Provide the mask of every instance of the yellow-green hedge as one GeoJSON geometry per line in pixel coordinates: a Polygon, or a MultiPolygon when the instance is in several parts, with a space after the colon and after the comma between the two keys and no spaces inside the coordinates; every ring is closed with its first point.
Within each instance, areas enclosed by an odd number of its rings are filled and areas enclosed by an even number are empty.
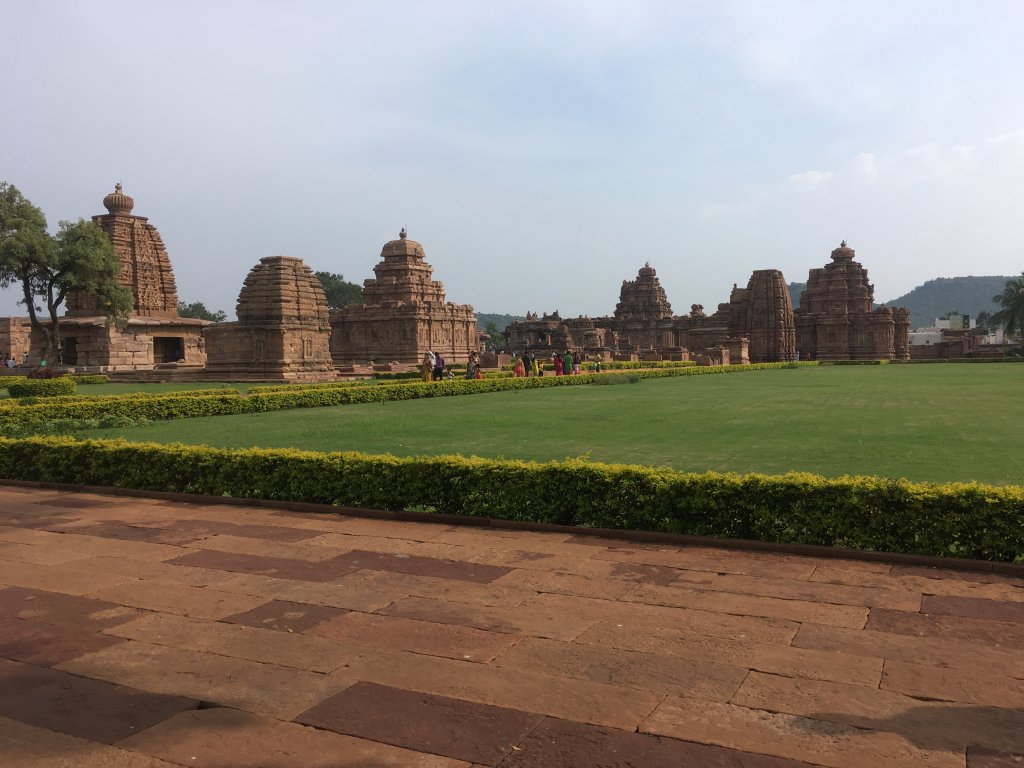
{"type": "Polygon", "coordinates": [[[26,379],[8,384],[7,389],[10,396],[14,398],[32,397],[48,399],[63,396],[68,396],[75,391],[76,382],[68,377],[59,377],[46,379],[26,379]]]}
{"type": "Polygon", "coordinates": [[[80,420],[101,418],[105,416],[122,416],[134,419],[164,420],[204,416],[273,411],[292,408],[318,407],[527,389],[584,385],[618,376],[637,378],[656,378],[686,375],[704,375],[797,367],[797,363],[766,363],[740,366],[717,366],[634,371],[604,374],[582,374],[577,376],[516,378],[497,378],[478,380],[455,379],[450,381],[382,384],[376,386],[306,389],[248,394],[221,394],[222,389],[203,397],[182,397],[175,393],[159,396],[136,398],[99,399],[63,404],[42,403],[15,408],[0,409],[0,434],[6,426],[19,426],[60,419],[80,420]]]}
{"type": "Polygon", "coordinates": [[[779,476],[681,472],[667,469],[570,461],[539,463],[456,457],[403,458],[352,453],[323,453],[275,449],[228,450],[208,447],[32,437],[18,440],[0,438],[0,478],[289,501],[297,501],[391,510],[415,508],[445,513],[592,527],[657,531],[1000,561],[1024,561],[1024,487],[969,484],[928,484],[869,477],[824,478],[800,472],[779,476]]]}

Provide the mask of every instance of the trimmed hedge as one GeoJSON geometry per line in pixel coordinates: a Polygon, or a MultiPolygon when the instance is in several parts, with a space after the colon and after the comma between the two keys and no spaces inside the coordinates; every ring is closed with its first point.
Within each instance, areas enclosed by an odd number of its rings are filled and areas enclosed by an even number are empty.
{"type": "MultiPolygon", "coordinates": [[[[48,397],[42,402],[47,405],[53,405],[112,403],[128,400],[141,400],[166,397],[205,397],[224,394],[239,394],[240,390],[232,388],[215,388],[217,389],[185,390],[157,394],[141,392],[136,392],[108,395],[86,395],[78,394],[48,397]]],[[[35,397],[17,398],[12,397],[5,400],[0,400],[0,409],[22,406],[35,405],[39,399],[35,397]]]]}
{"type": "Polygon", "coordinates": [[[109,376],[102,374],[72,374],[68,376],[78,384],[105,384],[109,382],[109,376]]]}
{"type": "Polygon", "coordinates": [[[226,450],[208,447],[34,437],[20,440],[0,438],[0,478],[327,504],[390,510],[417,509],[443,513],[591,527],[644,530],[1000,561],[1024,561],[1024,487],[971,484],[930,484],[869,477],[826,478],[797,472],[779,476],[680,472],[664,468],[593,464],[577,460],[539,463],[456,457],[403,458],[352,453],[323,453],[275,449],[226,450]]]}
{"type": "Polygon", "coordinates": [[[10,383],[7,387],[9,395],[14,398],[30,397],[47,398],[65,395],[69,395],[75,391],[76,382],[68,377],[59,377],[44,379],[27,379],[14,383],[10,383]]]}
{"type": "Polygon", "coordinates": [[[599,378],[626,375],[642,379],[689,375],[705,375],[796,367],[809,364],[785,363],[764,363],[738,366],[715,366],[673,369],[632,371],[627,373],[591,374],[555,377],[497,378],[478,380],[454,379],[450,381],[383,384],[375,386],[311,389],[253,394],[220,394],[222,390],[213,390],[209,397],[180,397],[172,394],[142,398],[116,398],[112,400],[91,398],[87,401],[63,404],[47,403],[0,409],[0,429],[59,419],[82,420],[112,416],[157,420],[271,411],[293,408],[337,406],[346,404],[376,402],[562,386],[589,385],[599,378]]]}

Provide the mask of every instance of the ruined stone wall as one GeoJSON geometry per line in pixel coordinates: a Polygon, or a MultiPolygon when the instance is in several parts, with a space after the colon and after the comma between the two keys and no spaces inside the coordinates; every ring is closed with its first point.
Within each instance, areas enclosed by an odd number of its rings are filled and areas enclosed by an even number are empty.
{"type": "MultiPolygon", "coordinates": [[[[21,364],[30,351],[31,325],[28,317],[6,317],[0,319],[0,356],[12,355],[17,363],[21,364]]],[[[0,362],[0,370],[2,370],[7,358],[5,357],[0,362]]]]}

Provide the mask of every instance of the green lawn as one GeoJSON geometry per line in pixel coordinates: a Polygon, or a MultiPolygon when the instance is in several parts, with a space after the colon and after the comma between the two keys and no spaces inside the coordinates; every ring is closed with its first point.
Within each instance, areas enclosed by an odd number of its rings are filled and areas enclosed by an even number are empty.
{"type": "Polygon", "coordinates": [[[132,429],[93,430],[82,435],[162,442],[184,442],[230,447],[294,447],[315,450],[352,450],[403,455],[459,453],[467,455],[545,460],[584,456],[594,461],[670,466],[678,469],[779,473],[797,469],[831,476],[865,474],[934,481],[971,480],[1000,484],[1024,484],[1024,365],[939,364],[935,365],[837,366],[648,380],[633,385],[564,387],[446,398],[181,420],[132,429]]]}

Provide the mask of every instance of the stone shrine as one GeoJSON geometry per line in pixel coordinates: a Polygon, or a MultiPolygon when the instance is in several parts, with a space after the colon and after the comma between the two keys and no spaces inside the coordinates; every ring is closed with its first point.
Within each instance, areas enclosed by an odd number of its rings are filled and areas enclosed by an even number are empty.
{"type": "Polygon", "coordinates": [[[464,362],[479,348],[475,315],[472,305],[447,302],[443,283],[432,279],[433,268],[426,262],[422,244],[407,238],[404,227],[398,238],[383,245],[380,262],[374,267],[375,278],[364,281],[363,304],[346,306],[331,312],[331,354],[337,366],[345,366],[373,361],[379,364],[394,362],[418,366],[428,350],[440,353],[450,362],[464,362]]]}
{"type": "MultiPolygon", "coordinates": [[[[127,324],[123,329],[109,325],[96,296],[83,291],[71,292],[67,299],[67,313],[60,323],[63,364],[87,371],[123,371],[152,369],[156,367],[201,366],[206,362],[201,330],[210,322],[180,317],[177,310],[178,300],[174,276],[166,249],[159,232],[145,217],[132,215],[134,200],[122,192],[122,185],[117,183],[114,191],[102,199],[108,214],[93,216],[92,220],[108,235],[121,262],[121,271],[117,279],[132,292],[132,306],[127,324]]],[[[40,334],[33,334],[30,362],[38,362],[45,352],[45,342],[40,334]]]]}
{"type": "Polygon", "coordinates": [[[728,313],[729,336],[749,338],[749,360],[754,363],[791,361],[796,359],[796,343],[794,315],[788,286],[780,269],[754,270],[745,290],[734,286],[727,309],[723,306],[720,310],[728,313]]]}
{"type": "Polygon", "coordinates": [[[207,355],[206,376],[213,379],[278,381],[324,381],[334,379],[336,375],[330,353],[330,329],[326,296],[312,269],[295,257],[273,256],[263,258],[249,273],[240,292],[236,310],[238,321],[211,325],[205,329],[207,355]]]}
{"type": "Polygon", "coordinates": [[[855,251],[844,242],[830,254],[832,261],[821,269],[810,269],[806,288],[801,295],[799,306],[795,313],[797,347],[802,359],[825,360],[846,360],[909,359],[909,311],[905,308],[873,307],[874,287],[869,283],[867,270],[854,259],[855,251]]]}

